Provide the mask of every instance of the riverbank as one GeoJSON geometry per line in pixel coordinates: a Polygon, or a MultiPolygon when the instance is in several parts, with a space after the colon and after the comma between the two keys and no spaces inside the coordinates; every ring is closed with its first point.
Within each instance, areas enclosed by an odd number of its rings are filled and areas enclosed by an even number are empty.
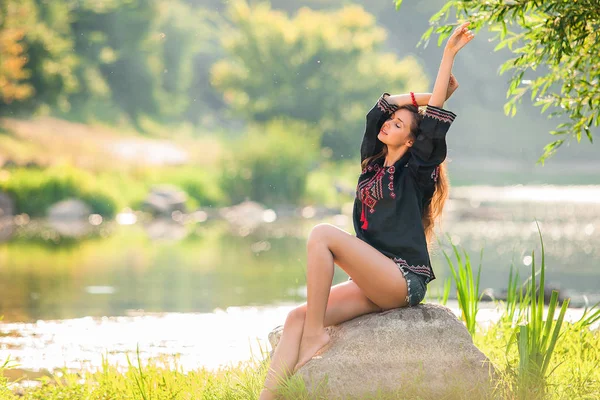
{"type": "MultiPolygon", "coordinates": [[[[7,387],[29,398],[57,399],[69,393],[78,393],[77,398],[100,396],[110,386],[113,396],[132,396],[141,398],[153,391],[152,397],[170,394],[171,398],[202,398],[229,393],[233,398],[246,399],[256,398],[264,375],[260,362],[269,350],[266,337],[274,327],[283,323],[293,304],[274,307],[233,307],[208,314],[193,314],[133,315],[115,318],[87,318],[59,321],[40,321],[34,324],[0,324],[0,359],[10,358],[19,365],[20,371],[4,374],[23,379],[19,387],[9,383],[7,387]],[[60,371],[56,376],[65,382],[64,386],[58,387],[38,381],[27,381],[29,376],[39,377],[42,369],[60,371]],[[135,385],[134,374],[143,374],[146,378],[146,393],[135,385]],[[160,386],[161,381],[170,382],[174,385],[160,386]],[[145,332],[142,338],[138,332],[145,332]]],[[[564,334],[558,342],[550,369],[556,368],[547,383],[551,399],[580,399],[600,392],[600,371],[596,367],[600,359],[600,334],[598,324],[575,331],[577,321],[584,311],[580,309],[568,309],[564,334]]],[[[511,372],[516,366],[516,345],[507,351],[506,347],[510,340],[510,329],[498,322],[502,311],[491,303],[484,303],[478,316],[479,326],[474,341],[496,366],[505,385],[503,394],[511,394],[511,372]]],[[[457,303],[451,302],[447,305],[458,316],[459,312],[457,303]]],[[[11,399],[10,394],[5,393],[3,399],[11,399]]]]}
{"type": "MultiPolygon", "coordinates": [[[[178,366],[186,373],[200,367],[213,371],[250,360],[253,355],[268,347],[267,335],[273,328],[284,323],[287,314],[296,304],[287,305],[254,307],[229,307],[225,309],[217,309],[210,313],[148,313],[132,310],[123,316],[94,318],[90,317],[62,320],[42,320],[32,323],[0,323],[0,361],[10,357],[20,368],[31,372],[52,371],[65,367],[70,370],[95,372],[101,369],[103,361],[122,368],[128,367],[127,358],[135,357],[139,346],[140,359],[145,363],[153,360],[176,357],[178,366]],[[146,332],[142,338],[138,332],[146,332]]],[[[502,312],[493,302],[483,302],[477,319],[482,331],[497,323],[502,312]]],[[[565,320],[576,323],[585,310],[581,308],[569,308],[565,320]]],[[[447,305],[458,318],[461,314],[456,300],[450,300],[447,305]]],[[[590,328],[598,329],[599,322],[590,328]]]]}

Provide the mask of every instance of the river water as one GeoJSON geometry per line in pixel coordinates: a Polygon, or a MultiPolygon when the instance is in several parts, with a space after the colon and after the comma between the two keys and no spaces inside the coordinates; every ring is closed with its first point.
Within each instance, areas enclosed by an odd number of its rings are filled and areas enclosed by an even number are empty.
{"type": "MultiPolygon", "coordinates": [[[[0,313],[5,319],[0,325],[0,361],[9,356],[25,369],[92,368],[99,366],[104,355],[111,362],[122,364],[139,348],[144,359],[170,355],[178,356],[178,364],[190,368],[203,366],[211,368],[246,360],[266,346],[266,336],[271,329],[282,323],[287,312],[305,299],[305,241],[310,230],[316,223],[327,222],[353,232],[348,206],[338,214],[323,216],[313,209],[300,210],[300,216],[282,217],[271,211],[264,214],[263,223],[230,223],[224,220],[160,221],[126,220],[98,223],[81,239],[62,238],[47,221],[22,221],[10,240],[0,244],[0,313]]],[[[449,240],[467,250],[476,269],[483,248],[481,288],[491,288],[498,292],[506,287],[511,264],[523,279],[530,275],[533,250],[538,267],[541,259],[538,225],[544,238],[547,282],[571,298],[575,307],[600,300],[600,186],[580,187],[518,187],[502,188],[480,187],[454,188],[439,233],[442,244],[433,249],[432,262],[438,278],[429,288],[431,302],[450,274],[442,251],[449,251],[449,240]]],[[[492,320],[497,315],[490,305],[484,305],[481,320],[492,320]]],[[[347,279],[342,270],[336,270],[334,283],[347,279]]],[[[580,311],[574,309],[571,314],[574,319],[580,311]]],[[[450,305],[457,312],[456,303],[451,301],[450,305]]]]}

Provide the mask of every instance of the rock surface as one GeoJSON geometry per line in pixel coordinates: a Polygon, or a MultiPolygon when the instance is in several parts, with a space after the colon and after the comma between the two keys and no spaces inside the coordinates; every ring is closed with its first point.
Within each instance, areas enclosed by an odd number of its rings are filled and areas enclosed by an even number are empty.
{"type": "MultiPolygon", "coordinates": [[[[493,368],[485,355],[474,346],[472,339],[466,328],[448,308],[431,303],[417,306],[364,315],[336,326],[327,328],[331,337],[331,345],[328,350],[315,357],[297,372],[303,379],[310,394],[315,397],[348,399],[387,394],[394,398],[451,399],[465,398],[476,399],[491,398],[493,368]]],[[[279,326],[268,337],[274,349],[277,344],[282,332],[279,326]]]]}
{"type": "Polygon", "coordinates": [[[168,185],[162,185],[153,187],[144,202],[142,206],[144,210],[156,215],[170,216],[175,211],[186,212],[186,207],[187,195],[185,192],[174,186],[168,185]]]}
{"type": "Polygon", "coordinates": [[[91,212],[90,208],[84,201],[77,199],[67,199],[51,205],[47,212],[49,218],[53,219],[66,220],[76,219],[79,220],[87,220],[91,212]]]}
{"type": "Polygon", "coordinates": [[[236,226],[244,226],[253,229],[266,222],[265,217],[268,221],[269,214],[275,212],[270,211],[261,204],[253,201],[248,200],[233,206],[224,208],[220,210],[220,215],[230,223],[236,226]]]}

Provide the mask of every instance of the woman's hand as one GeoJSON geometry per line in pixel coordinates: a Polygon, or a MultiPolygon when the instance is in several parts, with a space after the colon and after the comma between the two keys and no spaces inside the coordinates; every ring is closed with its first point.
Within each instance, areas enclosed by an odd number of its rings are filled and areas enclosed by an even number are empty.
{"type": "Polygon", "coordinates": [[[470,22],[465,22],[456,28],[446,43],[445,52],[450,54],[454,56],[461,49],[474,38],[473,34],[468,28],[470,22]]]}
{"type": "Polygon", "coordinates": [[[446,95],[446,99],[447,101],[456,90],[459,86],[459,85],[454,75],[451,72],[450,77],[448,87],[446,95]]]}
{"type": "Polygon", "coordinates": [[[428,104],[435,107],[443,107],[444,102],[456,89],[458,85],[451,73],[455,56],[459,50],[472,40],[474,36],[468,28],[469,21],[460,25],[451,35],[447,42],[438,72],[431,97],[428,104]]]}

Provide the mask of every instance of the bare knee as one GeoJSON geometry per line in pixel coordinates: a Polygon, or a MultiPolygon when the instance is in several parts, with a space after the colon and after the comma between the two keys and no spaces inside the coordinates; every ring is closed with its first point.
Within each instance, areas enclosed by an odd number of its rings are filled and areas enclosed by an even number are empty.
{"type": "Polygon", "coordinates": [[[332,237],[333,229],[337,229],[333,225],[325,223],[320,223],[313,227],[308,237],[307,244],[308,249],[317,245],[324,245],[322,244],[328,245],[328,239],[332,237]]]}
{"type": "Polygon", "coordinates": [[[303,326],[306,314],[306,306],[298,306],[290,311],[287,316],[285,321],[284,330],[287,328],[302,328],[303,326]]]}

